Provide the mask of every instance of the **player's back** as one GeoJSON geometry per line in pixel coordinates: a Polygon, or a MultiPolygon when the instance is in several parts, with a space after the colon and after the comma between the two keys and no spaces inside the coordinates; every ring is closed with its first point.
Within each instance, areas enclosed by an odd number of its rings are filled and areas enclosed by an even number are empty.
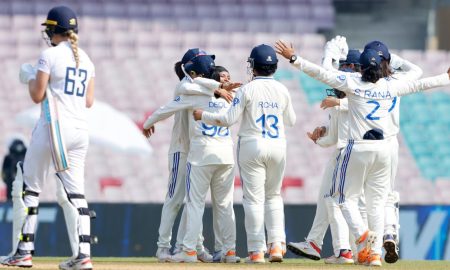
{"type": "Polygon", "coordinates": [[[231,137],[231,133],[228,127],[209,125],[201,121],[195,121],[192,115],[193,109],[201,109],[205,111],[216,113],[224,113],[229,109],[231,105],[221,98],[217,99],[215,97],[201,96],[188,96],[192,101],[192,107],[188,110],[190,142],[190,148],[188,160],[193,164],[199,165],[216,164],[234,164],[233,151],[233,142],[231,137]]]}
{"type": "Polygon", "coordinates": [[[245,102],[245,106],[243,114],[242,121],[238,135],[241,137],[249,137],[269,139],[285,139],[285,124],[292,126],[295,121],[295,114],[292,109],[291,99],[288,91],[286,87],[271,77],[258,77],[241,88],[241,92],[234,101],[234,105],[240,102],[245,102]]]}
{"type": "Polygon", "coordinates": [[[94,65],[84,51],[78,47],[79,65],[77,69],[75,60],[70,43],[67,41],[61,43],[57,46],[49,48],[42,52],[41,56],[38,62],[38,69],[46,73],[50,74],[49,86],[58,101],[59,105],[58,110],[60,118],[66,127],[70,126],[80,128],[87,128],[86,117],[86,93],[90,79],[95,76],[94,65]]]}

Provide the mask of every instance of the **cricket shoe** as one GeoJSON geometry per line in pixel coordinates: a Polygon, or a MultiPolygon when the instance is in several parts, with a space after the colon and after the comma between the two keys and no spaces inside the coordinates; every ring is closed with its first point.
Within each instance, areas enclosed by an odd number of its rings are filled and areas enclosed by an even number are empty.
{"type": "Polygon", "coordinates": [[[230,250],[225,253],[225,254],[221,256],[221,262],[226,263],[239,263],[240,261],[240,259],[236,254],[235,250],[230,250]]]}
{"type": "Polygon", "coordinates": [[[381,256],[378,254],[370,254],[367,260],[366,261],[365,265],[368,266],[372,266],[381,267],[382,265],[381,260],[381,256]]]}
{"type": "Polygon", "coordinates": [[[324,260],[325,264],[354,264],[353,255],[351,251],[352,250],[341,250],[339,256],[337,257],[333,255],[325,259],[324,260]]]}
{"type": "Polygon", "coordinates": [[[198,262],[197,257],[197,252],[195,251],[181,251],[177,253],[176,253],[170,257],[168,261],[170,262],[189,263],[194,263],[198,262]]]}
{"type": "Polygon", "coordinates": [[[285,251],[283,251],[283,247],[282,243],[278,242],[274,242],[273,244],[272,242],[268,250],[269,256],[269,262],[281,262],[283,261],[283,257],[285,253],[285,251]]]}
{"type": "Polygon", "coordinates": [[[80,254],[77,258],[74,259],[72,258],[59,264],[59,269],[62,270],[91,270],[94,268],[93,267],[90,256],[84,254],[80,254]]]}
{"type": "Polygon", "coordinates": [[[366,264],[367,259],[368,260],[371,253],[372,246],[376,240],[377,238],[376,233],[368,230],[356,241],[357,249],[357,258],[358,264],[366,264]]]}
{"type": "Polygon", "coordinates": [[[287,248],[295,254],[299,256],[301,256],[314,260],[320,260],[321,256],[320,258],[321,249],[312,241],[307,240],[303,242],[294,243],[296,242],[291,242],[287,244],[287,248]]]}
{"type": "Polygon", "coordinates": [[[160,247],[157,249],[156,256],[157,257],[159,262],[168,262],[171,256],[169,248],[165,247],[160,247]]]}
{"type": "Polygon", "coordinates": [[[0,264],[8,266],[15,266],[27,268],[31,268],[32,266],[32,255],[30,254],[21,255],[16,253],[15,255],[9,256],[4,256],[0,257],[0,264]]]}
{"type": "Polygon", "coordinates": [[[383,246],[386,252],[384,258],[384,259],[386,262],[387,263],[395,263],[399,259],[398,248],[396,240],[394,236],[389,234],[384,236],[383,246]]]}
{"type": "Polygon", "coordinates": [[[264,254],[264,252],[260,252],[256,251],[254,252],[250,252],[248,257],[246,257],[245,262],[251,264],[258,264],[265,263],[264,254]]]}
{"type": "Polygon", "coordinates": [[[209,253],[207,249],[203,248],[199,250],[197,250],[197,259],[202,262],[205,263],[212,263],[213,261],[213,256],[209,253]]]}
{"type": "Polygon", "coordinates": [[[222,262],[222,251],[220,250],[218,251],[214,251],[213,256],[212,254],[213,258],[213,263],[218,263],[222,262]]]}

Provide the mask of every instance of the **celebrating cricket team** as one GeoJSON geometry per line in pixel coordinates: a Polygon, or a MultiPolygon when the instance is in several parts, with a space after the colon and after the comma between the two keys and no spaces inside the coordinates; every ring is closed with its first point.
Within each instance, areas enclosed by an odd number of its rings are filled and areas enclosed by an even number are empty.
{"type": "MultiPolygon", "coordinates": [[[[325,44],[322,66],[310,62],[288,42],[279,40],[249,48],[248,67],[251,80],[244,84],[233,82],[230,72],[224,67],[214,65],[224,56],[210,54],[199,48],[189,48],[175,65],[174,70],[179,79],[172,99],[148,117],[143,126],[143,134],[149,138],[154,134],[156,123],[174,115],[173,131],[168,156],[170,174],[167,193],[161,215],[156,256],[160,262],[238,263],[242,260],[236,254],[236,224],[233,202],[235,168],[239,171],[242,186],[248,254],[243,262],[256,264],[270,262],[282,262],[287,249],[298,255],[320,261],[324,235],[330,224],[334,254],[323,261],[328,264],[357,264],[380,267],[383,261],[394,264],[398,259],[399,229],[399,193],[394,190],[398,159],[399,108],[401,96],[450,84],[450,70],[437,76],[420,79],[422,71],[418,66],[390,52],[382,41],[366,43],[363,51],[349,49],[345,37],[337,36],[325,44]],[[329,114],[329,125],[319,127],[305,135],[320,147],[334,147],[322,179],[314,222],[308,235],[303,242],[286,242],[283,199],[281,189],[286,163],[286,142],[285,128],[296,125],[296,116],[288,89],[275,79],[279,57],[304,73],[330,86],[321,105],[329,114]],[[208,190],[211,194],[215,243],[211,254],[203,245],[203,216],[208,190]],[[180,210],[182,214],[175,246],[171,246],[172,228],[180,210]],[[240,121],[237,141],[233,141],[230,127],[240,121]]],[[[28,86],[31,99],[42,106],[41,117],[35,128],[24,163],[17,166],[18,173],[13,186],[13,249],[9,255],[0,258],[0,263],[7,266],[32,267],[40,191],[50,172],[56,174],[59,180],[58,202],[64,211],[73,256],[59,265],[59,269],[93,269],[89,247],[96,239],[90,235],[90,220],[96,214],[89,210],[84,195],[84,162],[88,146],[86,110],[93,105],[95,68],[88,56],[78,45],[78,23],[76,15],[69,7],[59,6],[50,10],[43,24],[46,37],[51,46],[42,52],[36,66],[25,64],[20,69],[20,81],[28,86]],[[65,129],[60,131],[58,121],[64,123],[65,129]]]]}

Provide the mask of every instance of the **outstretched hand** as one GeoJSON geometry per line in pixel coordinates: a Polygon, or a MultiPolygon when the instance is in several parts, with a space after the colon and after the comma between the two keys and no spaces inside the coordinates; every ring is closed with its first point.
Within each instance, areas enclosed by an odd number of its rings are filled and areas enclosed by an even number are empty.
{"type": "Polygon", "coordinates": [[[218,89],[213,92],[222,98],[229,103],[231,103],[233,99],[233,94],[232,96],[231,91],[228,91],[224,89],[218,89]]]}
{"type": "Polygon", "coordinates": [[[201,120],[202,118],[203,110],[201,109],[197,109],[193,111],[193,116],[196,121],[201,120]]]}
{"type": "Polygon", "coordinates": [[[294,55],[295,55],[295,51],[293,47],[292,43],[290,43],[290,47],[288,44],[281,40],[280,40],[275,43],[275,48],[277,53],[281,55],[285,58],[289,60],[290,60],[291,56],[294,55]]]}
{"type": "Polygon", "coordinates": [[[152,126],[151,127],[147,129],[143,129],[143,133],[145,137],[149,138],[150,136],[154,134],[155,130],[155,128],[156,127],[152,126]]]}
{"type": "Polygon", "coordinates": [[[243,83],[235,82],[225,82],[221,84],[221,88],[226,90],[227,91],[233,91],[234,93],[234,89],[235,89],[241,86],[242,84],[243,83]]]}

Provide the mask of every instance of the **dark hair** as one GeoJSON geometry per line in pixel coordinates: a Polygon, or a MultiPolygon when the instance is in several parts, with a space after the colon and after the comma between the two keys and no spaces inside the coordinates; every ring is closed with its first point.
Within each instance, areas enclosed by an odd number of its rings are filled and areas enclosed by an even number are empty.
{"type": "Polygon", "coordinates": [[[339,69],[348,68],[352,69],[355,72],[361,72],[361,65],[359,64],[350,63],[350,64],[345,63],[340,65],[339,69]],[[353,67],[350,66],[353,65],[353,67]]]}
{"type": "Polygon", "coordinates": [[[388,77],[392,75],[393,73],[388,60],[384,60],[384,58],[381,62],[381,68],[383,76],[384,77],[388,77]]]}
{"type": "Polygon", "coordinates": [[[215,67],[211,76],[211,79],[215,80],[219,82],[220,82],[220,73],[223,72],[229,72],[225,67],[221,66],[215,66],[215,67]]]}
{"type": "Polygon", "coordinates": [[[261,65],[255,64],[253,68],[253,69],[258,73],[254,75],[263,76],[270,76],[274,74],[276,72],[277,68],[277,64],[267,65],[261,65]]]}
{"type": "Polygon", "coordinates": [[[383,74],[382,70],[379,66],[375,67],[372,67],[372,66],[363,70],[362,77],[362,81],[375,83],[380,79],[384,77],[383,74]]]}
{"type": "Polygon", "coordinates": [[[183,62],[180,61],[176,62],[174,66],[174,70],[180,81],[185,77],[185,75],[183,71],[181,65],[182,67],[182,63],[183,62]]]}

